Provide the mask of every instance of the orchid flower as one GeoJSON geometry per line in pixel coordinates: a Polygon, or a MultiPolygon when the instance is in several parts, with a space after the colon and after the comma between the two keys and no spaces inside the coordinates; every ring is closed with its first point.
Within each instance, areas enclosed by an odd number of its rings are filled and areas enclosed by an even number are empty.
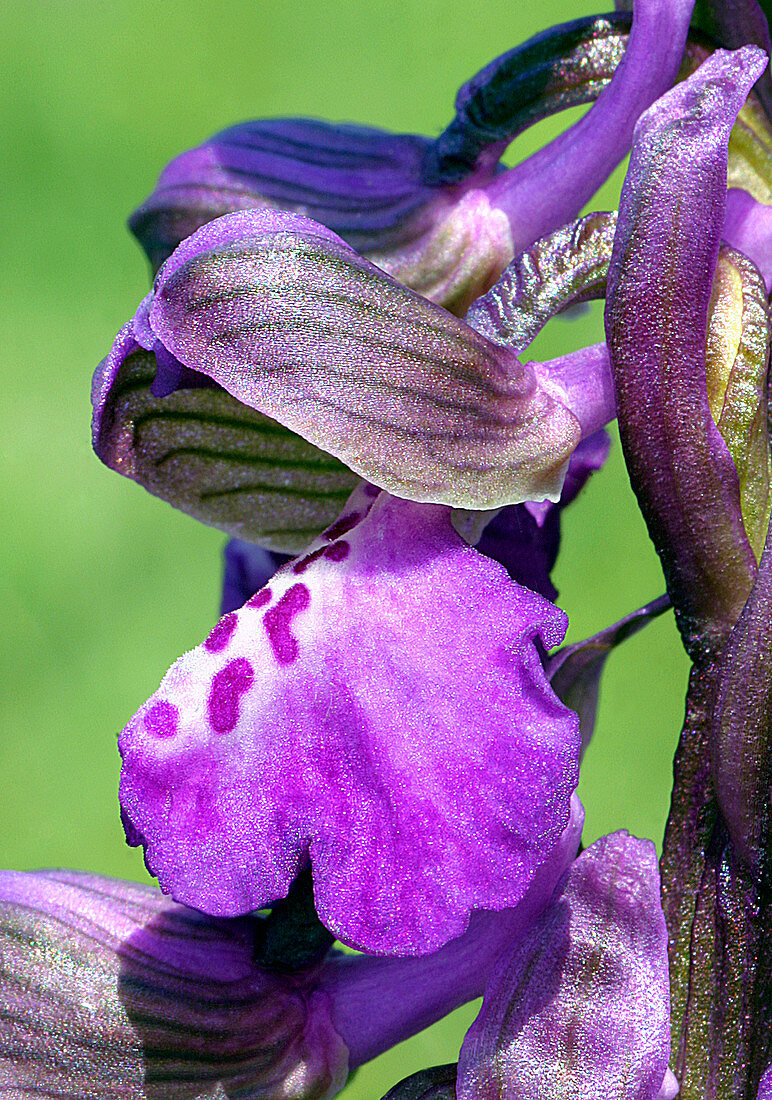
{"type": "Polygon", "coordinates": [[[360,475],[391,493],[419,501],[485,511],[513,503],[558,499],[571,451],[616,415],[606,345],[597,345],[544,364],[522,363],[518,356],[544,321],[584,289],[593,297],[610,255],[612,221],[601,217],[536,243],[536,255],[551,256],[556,275],[543,285],[522,284],[522,270],[531,253],[515,259],[490,294],[476,303],[468,324],[393,280],[321,225],[299,216],[270,210],[250,210],[218,218],[183,243],[160,271],[154,287],[94,375],[94,446],[102,460],[198,518],[279,551],[297,552],[336,517],[360,475]],[[576,261],[554,258],[567,233],[576,237],[576,261]]]}
{"type": "Polygon", "coordinates": [[[575,798],[568,826],[517,907],[502,914],[478,914],[466,935],[426,958],[384,959],[333,954],[326,960],[294,974],[267,971],[254,963],[254,943],[264,919],[215,920],[171,902],[155,888],[72,872],[0,873],[0,1092],[16,1097],[51,1095],[88,1100],[199,1100],[216,1095],[240,1096],[247,1100],[274,1097],[326,1100],[341,1089],[351,1071],[482,992],[486,978],[503,948],[517,943],[547,904],[578,846],[583,816],[581,805],[575,798]]]}
{"type": "Polygon", "coordinates": [[[310,859],[318,915],[337,938],[364,951],[397,954],[430,952],[462,932],[473,910],[515,906],[566,824],[577,773],[579,741],[576,717],[558,702],[544,676],[534,643],[537,636],[548,650],[562,640],[566,619],[554,605],[511,581],[503,568],[463,543],[444,508],[413,504],[363,488],[355,493],[338,522],[237,611],[224,616],[201,646],[181,659],[120,736],[123,769],[121,799],[130,842],[144,844],[146,861],[165,890],[184,903],[221,916],[247,913],[281,899],[310,859]]]}
{"type": "MultiPolygon", "coordinates": [[[[454,1066],[436,1067],[397,1085],[390,1100],[673,1100],[772,1097],[770,783],[772,772],[772,468],[768,420],[772,170],[739,147],[771,103],[763,50],[770,37],[756,0],[699,0],[698,20],[737,51],[696,46],[679,73],[693,0],[637,0],[632,20],[588,20],[554,30],[495,60],[460,90],[455,119],[437,140],[299,120],[242,124],[175,160],[131,223],[159,268],[154,284],[93,377],[93,444],[102,461],[193,516],[229,532],[222,616],[199,646],[179,658],[120,734],[120,806],[128,843],[139,846],[162,891],[71,872],[0,873],[0,1094],[92,1100],[329,1100],[353,1070],[481,993],[484,1001],[454,1066]],[[613,648],[671,605],[693,666],[660,874],[653,844],[616,831],[579,853],[583,812],[576,794],[580,759],[592,739],[602,667],[613,648]],[[617,416],[631,483],[663,567],[668,593],[583,642],[560,647],[568,624],[552,581],[562,513],[609,451],[604,426],[617,416]],[[539,330],[563,309],[606,296],[606,341],[542,363],[521,358],[539,330]],[[598,99],[583,120],[522,165],[504,170],[499,158],[518,130],[562,106],[598,99]],[[579,213],[632,143],[619,212],[579,213]]],[[[766,115],[754,150],[772,138],[766,115]]]]}
{"type": "Polygon", "coordinates": [[[459,90],[454,119],[437,140],[302,119],[279,119],[245,123],[219,133],[203,145],[178,157],[164,170],[153,193],[129,222],[156,269],[186,237],[208,221],[232,211],[261,207],[296,210],[324,224],[398,280],[460,314],[493,283],[511,258],[546,233],[574,220],[628,150],[636,117],[670,86],[679,70],[694,0],[636,0],[631,30],[625,21],[592,18],[555,28],[494,60],[459,90]],[[588,116],[518,166],[505,171],[498,160],[517,133],[541,117],[598,98],[588,116]]]}

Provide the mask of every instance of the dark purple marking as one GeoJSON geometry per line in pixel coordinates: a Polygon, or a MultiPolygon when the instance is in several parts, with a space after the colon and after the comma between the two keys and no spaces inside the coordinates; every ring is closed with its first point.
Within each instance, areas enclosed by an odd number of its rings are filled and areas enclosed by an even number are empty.
{"type": "Polygon", "coordinates": [[[367,496],[373,498],[377,497],[381,491],[380,488],[370,483],[365,483],[364,487],[364,491],[367,496]]]}
{"type": "Polygon", "coordinates": [[[240,714],[240,698],[254,683],[254,674],[252,666],[246,658],[241,657],[231,661],[214,675],[208,701],[208,712],[210,724],[215,732],[220,733],[230,732],[237,725],[240,714]]]}
{"type": "Polygon", "coordinates": [[[298,575],[304,573],[311,564],[323,557],[335,562],[343,561],[348,555],[350,548],[348,543],[344,541],[339,541],[327,546],[318,548],[296,562],[293,566],[293,572],[298,575]]]}
{"type": "Polygon", "coordinates": [[[303,574],[310,565],[324,555],[328,548],[324,546],[313,551],[297,561],[293,566],[293,572],[296,574],[303,574]]]}
{"type": "Polygon", "coordinates": [[[272,597],[271,589],[267,587],[260,590],[247,600],[246,606],[256,608],[264,606],[269,603],[272,597]]]}
{"type": "Polygon", "coordinates": [[[347,541],[341,540],[330,545],[325,552],[325,557],[334,562],[341,562],[347,558],[351,547],[347,541]]]}
{"type": "Polygon", "coordinates": [[[330,541],[337,539],[352,529],[360,521],[361,517],[358,513],[349,513],[340,517],[322,533],[330,541]]]}
{"type": "Polygon", "coordinates": [[[290,631],[291,621],[295,615],[310,605],[310,592],[306,585],[297,583],[287,590],[274,607],[265,614],[263,621],[272,649],[279,664],[288,665],[295,661],[299,652],[299,643],[290,631]]]}
{"type": "Polygon", "coordinates": [[[179,714],[177,707],[173,704],[165,700],[158,700],[149,707],[144,716],[144,727],[151,736],[165,739],[174,737],[177,733],[179,714]]]}
{"type": "Polygon", "coordinates": [[[210,652],[218,652],[222,650],[226,647],[237,624],[237,616],[235,612],[230,612],[219,620],[203,644],[205,649],[210,652]]]}

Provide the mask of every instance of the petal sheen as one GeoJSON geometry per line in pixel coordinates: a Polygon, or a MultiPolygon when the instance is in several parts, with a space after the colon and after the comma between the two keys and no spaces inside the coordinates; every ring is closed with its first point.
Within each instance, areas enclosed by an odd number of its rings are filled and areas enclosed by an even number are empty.
{"type": "Polygon", "coordinates": [[[665,1077],[669,1052],[669,994],[666,927],[659,899],[659,877],[653,844],[618,833],[598,840],[576,860],[566,878],[563,890],[508,957],[506,953],[488,983],[480,1014],[465,1038],[459,1061],[457,1100],[655,1100],[665,1077]]]}
{"type": "Polygon", "coordinates": [[[49,1096],[77,1100],[204,1100],[227,1095],[252,1100],[270,1100],[275,1097],[326,1100],[340,1090],[347,1076],[347,1051],[331,1025],[327,998],[314,989],[314,979],[292,980],[260,971],[252,961],[253,925],[250,919],[232,922],[212,920],[167,900],[154,888],[73,872],[1,873],[0,884],[0,1094],[16,1098],[49,1096]]]}
{"type": "Polygon", "coordinates": [[[490,508],[524,500],[555,499],[559,493],[566,460],[581,437],[578,421],[549,387],[539,384],[535,370],[442,309],[389,278],[322,227],[303,218],[274,211],[251,211],[230,215],[201,229],[178,249],[159,274],[150,315],[151,326],[166,349],[185,366],[206,375],[246,405],[276,420],[342,461],[356,473],[394,494],[417,500],[469,508],[490,508]]]}

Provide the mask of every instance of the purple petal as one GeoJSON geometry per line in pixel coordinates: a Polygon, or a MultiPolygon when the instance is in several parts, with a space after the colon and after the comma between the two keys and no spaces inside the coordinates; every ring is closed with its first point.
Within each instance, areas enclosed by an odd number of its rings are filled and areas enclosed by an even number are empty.
{"type": "Polygon", "coordinates": [[[331,999],[333,1025],[348,1049],[351,1069],[361,1065],[470,1000],[482,996],[488,978],[503,952],[511,950],[549,903],[578,851],[585,813],[577,795],[572,796],[569,823],[533,877],[523,898],[516,907],[499,912],[480,912],[473,914],[466,932],[430,955],[397,959],[363,955],[329,960],[320,974],[320,987],[331,999]]]}
{"type": "Polygon", "coordinates": [[[626,52],[611,81],[586,116],[523,163],[496,178],[485,190],[492,204],[506,212],[512,226],[513,252],[518,252],[557,227],[573,221],[629,149],[636,120],[674,81],[681,62],[694,0],[636,0],[630,37],[626,52]]]}
{"type": "Polygon", "coordinates": [[[674,1100],[679,1091],[679,1085],[675,1076],[669,1068],[666,1071],[662,1084],[654,1100],[674,1100]]]}
{"type": "Polygon", "coordinates": [[[304,212],[329,227],[360,252],[382,256],[387,264],[395,262],[440,295],[450,265],[440,256],[420,256],[429,250],[437,224],[470,187],[480,187],[499,169],[499,155],[520,131],[552,113],[593,100],[609,82],[624,52],[629,30],[628,18],[586,18],[548,30],[492,62],[458,92],[456,118],[436,141],[415,135],[390,133],[366,127],[307,119],[277,119],[248,122],[220,132],[198,148],[180,155],[164,170],[152,195],[130,219],[130,227],[142,244],[155,268],[200,226],[220,216],[241,209],[271,207],[304,212]]]}
{"type": "Polygon", "coordinates": [[[159,273],[151,316],[153,331],[178,360],[212,378],[243,403],[266,414],[343,461],[359,475],[396,494],[414,499],[476,509],[558,496],[567,457],[579,441],[579,425],[564,400],[582,402],[587,393],[598,394],[600,402],[591,414],[605,423],[615,410],[608,400],[608,361],[603,349],[576,353],[585,373],[578,389],[565,388],[558,363],[547,364],[542,382],[536,368],[479,335],[466,324],[392,280],[322,228],[292,215],[252,210],[217,220],[187,240],[159,273]]]}
{"type": "MultiPolygon", "coordinates": [[[[750,44],[758,45],[769,56],[772,51],[769,28],[762,6],[755,0],[698,0],[695,7],[694,24],[706,32],[722,46],[733,49],[750,44]]],[[[762,101],[768,114],[772,115],[772,82],[767,71],[758,78],[755,89],[762,101]]]]}
{"type": "Polygon", "coordinates": [[[607,457],[610,441],[604,430],[581,442],[570,459],[562,494],[558,503],[540,502],[528,502],[503,509],[487,524],[476,546],[479,551],[504,565],[513,580],[553,601],[557,599],[557,591],[551,581],[550,574],[556,561],[560,543],[560,517],[563,508],[574,500],[592,472],[600,468],[607,457]]]}
{"type": "Polygon", "coordinates": [[[488,982],[481,1012],[464,1040],[459,1061],[457,1100],[489,1098],[520,1100],[597,1100],[654,1100],[665,1078],[670,1045],[667,932],[659,900],[659,877],[653,844],[618,833],[599,840],[580,856],[567,875],[563,890],[510,954],[504,956],[488,982]]]}
{"type": "Polygon", "coordinates": [[[724,241],[751,259],[759,269],[764,279],[768,294],[772,289],[772,207],[758,202],[746,191],[736,188],[730,188],[727,194],[726,215],[723,232],[724,241]]]}
{"type": "Polygon", "coordinates": [[[759,1083],[757,1096],[757,1100],[772,1100],[772,1066],[770,1066],[763,1075],[759,1083]]]}
{"type": "Polygon", "coordinates": [[[14,1097],[39,1096],[76,1097],[80,1100],[145,1100],[149,1097],[244,1096],[331,1097],[344,1085],[348,1070],[347,1051],[330,1022],[330,1006],[325,996],[314,992],[315,974],[292,980],[259,971],[252,961],[254,922],[249,919],[229,922],[212,920],[168,901],[154,888],[61,870],[31,874],[0,872],[0,1093],[14,1097]]]}
{"type": "Polygon", "coordinates": [[[706,623],[718,629],[735,622],[750,588],[756,564],[742,522],[737,473],[708,408],[705,367],[708,313],[723,223],[726,188],[727,145],[731,127],[749,89],[766,61],[754,46],[731,55],[718,50],[694,75],[663,97],[639,121],[622,197],[608,288],[605,325],[616,377],[620,430],[631,480],[666,573],[668,588],[689,645],[706,623]]]}
{"type": "Polygon", "coordinates": [[[456,117],[433,144],[425,163],[426,177],[443,183],[463,180],[486,165],[495,164],[512,140],[527,127],[551,114],[592,101],[609,83],[624,54],[629,36],[630,20],[624,16],[591,16],[550,28],[493,60],[461,87],[456,96],[456,117]]]}
{"type": "Polygon", "coordinates": [[[412,239],[434,219],[433,205],[447,203],[440,192],[422,181],[422,166],[432,140],[410,134],[393,134],[373,128],[307,119],[284,118],[246,122],[220,132],[200,147],[180,155],[166,167],[149,199],[132,215],[129,224],[156,268],[179,243],[202,225],[222,215],[241,209],[272,207],[302,212],[327,226],[359,251],[396,246],[412,239]]]}
{"type": "Polygon", "coordinates": [[[122,806],[135,832],[145,840],[147,862],[166,891],[215,915],[249,912],[285,895],[293,878],[311,858],[318,915],[338,938],[363,950],[396,954],[429,952],[462,932],[473,909],[515,906],[565,824],[577,773],[577,718],[558,703],[545,680],[534,642],[537,636],[548,649],[561,640],[565,616],[541,597],[513,585],[502,568],[462,543],[443,508],[413,505],[381,494],[373,506],[366,486],[351,500],[332,538],[321,538],[242,609],[225,618],[202,646],[181,658],[122,734],[122,806]]]}

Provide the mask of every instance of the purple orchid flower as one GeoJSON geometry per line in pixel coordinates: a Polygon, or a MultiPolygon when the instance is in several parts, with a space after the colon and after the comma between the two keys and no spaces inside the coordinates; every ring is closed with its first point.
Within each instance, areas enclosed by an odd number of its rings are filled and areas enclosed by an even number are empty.
{"type": "Polygon", "coordinates": [[[275,1097],[329,1099],[344,1085],[349,1072],[482,992],[485,980],[502,950],[517,942],[546,905],[578,846],[583,814],[575,799],[570,822],[517,908],[501,914],[478,914],[468,932],[434,955],[418,959],[383,959],[332,954],[325,962],[293,975],[264,971],[253,961],[254,942],[262,917],[217,921],[169,901],[153,888],[75,872],[0,873],[0,1092],[20,1099],[48,1095],[84,1100],[186,1100],[224,1094],[257,1100],[275,1097]]]}
{"type": "Polygon", "coordinates": [[[659,877],[653,845],[620,831],[596,842],[573,862],[551,900],[522,935],[505,946],[487,979],[482,1008],[462,1044],[458,1066],[436,1067],[407,1079],[390,1091],[386,1100],[593,1100],[673,1100],[679,1085],[667,1064],[670,1048],[667,932],[659,896],[659,877]]]}
{"type": "Polygon", "coordinates": [[[143,843],[148,866],[175,899],[220,916],[246,913],[284,897],[296,875],[311,862],[317,912],[338,939],[368,952],[400,954],[431,952],[463,931],[473,910],[515,906],[565,826],[576,778],[579,741],[576,717],[559,703],[546,681],[534,643],[537,636],[548,650],[562,639],[567,620],[561,611],[534,593],[513,584],[502,567],[467,546],[453,529],[447,509],[398,500],[365,486],[357,491],[338,522],[237,612],[223,617],[202,646],[181,658],[121,735],[121,800],[130,843],[143,843]]]}
{"type": "Polygon", "coordinates": [[[627,48],[622,57],[627,29],[608,19],[585,20],[558,28],[495,60],[458,92],[455,120],[436,141],[413,135],[394,135],[368,128],[299,119],[282,119],[245,123],[222,132],[198,148],[181,155],[165,169],[153,193],[129,222],[157,268],[185,237],[210,220],[233,211],[265,206],[301,212],[323,223],[397,279],[460,314],[495,281],[512,256],[557,227],[573,220],[628,151],[636,118],[674,82],[681,61],[694,0],[637,0],[627,48]],[[596,97],[597,101],[587,116],[519,166],[504,171],[498,159],[516,134],[537,118],[596,97]]]}
{"type": "MultiPolygon", "coordinates": [[[[94,446],[102,460],[198,518],[279,551],[297,552],[337,515],[357,479],[340,464],[397,496],[469,509],[493,509],[511,503],[558,499],[571,451],[616,415],[606,345],[597,345],[544,364],[525,364],[517,357],[526,331],[535,333],[547,317],[522,325],[523,299],[540,298],[535,287],[520,284],[522,258],[516,259],[467,324],[391,279],[323,227],[300,216],[267,210],[252,210],[226,216],[201,229],[181,245],[159,273],[154,290],[121,333],[94,378],[94,446]],[[492,339],[472,327],[478,316],[480,327],[496,327],[492,339]]],[[[547,298],[555,312],[586,284],[593,296],[611,248],[608,216],[591,231],[579,232],[581,267],[547,298]]]]}

